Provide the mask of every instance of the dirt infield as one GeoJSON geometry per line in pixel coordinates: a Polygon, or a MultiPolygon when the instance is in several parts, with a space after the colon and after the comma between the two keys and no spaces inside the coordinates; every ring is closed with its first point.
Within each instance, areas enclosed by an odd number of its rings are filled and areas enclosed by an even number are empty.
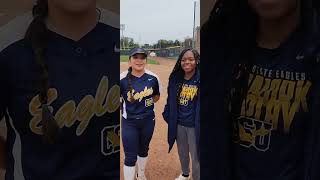
{"type": "MultiPolygon", "coordinates": [[[[152,65],[150,64],[145,67],[158,75],[161,81],[163,87],[162,91],[161,98],[156,104],[155,110],[156,112],[156,125],[152,140],[150,146],[149,156],[149,160],[146,167],[146,176],[148,180],[172,180],[180,174],[180,164],[177,153],[176,144],[170,154],[168,154],[167,133],[167,124],[163,119],[161,114],[163,111],[167,96],[167,90],[168,78],[170,73],[174,67],[175,61],[170,59],[160,58],[153,58],[161,64],[159,65],[152,65]]],[[[121,180],[123,180],[123,173],[122,169],[123,165],[124,155],[121,145],[121,180]]],[[[121,72],[127,69],[127,63],[121,63],[121,72]]]]}

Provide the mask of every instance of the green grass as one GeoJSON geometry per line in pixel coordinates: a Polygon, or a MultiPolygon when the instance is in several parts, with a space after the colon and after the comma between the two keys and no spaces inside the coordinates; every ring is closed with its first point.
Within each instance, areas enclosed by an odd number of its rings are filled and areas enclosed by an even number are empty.
{"type": "MultiPolygon", "coordinates": [[[[129,56],[125,55],[121,55],[120,58],[120,62],[128,62],[129,56]]],[[[149,58],[147,60],[148,65],[149,64],[154,64],[158,65],[159,63],[153,59],[149,58]]]]}
{"type": "Polygon", "coordinates": [[[177,60],[178,59],[178,55],[177,57],[167,57],[168,59],[177,60]]]}
{"type": "Polygon", "coordinates": [[[129,56],[123,55],[121,55],[120,58],[120,62],[127,62],[129,58],[129,56]]]}

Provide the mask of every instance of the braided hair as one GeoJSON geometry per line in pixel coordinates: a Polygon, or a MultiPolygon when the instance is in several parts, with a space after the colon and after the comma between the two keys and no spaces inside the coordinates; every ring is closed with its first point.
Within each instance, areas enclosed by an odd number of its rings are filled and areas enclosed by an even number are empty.
{"type": "MultiPolygon", "coordinates": [[[[235,88],[226,94],[224,101],[224,106],[229,108],[234,107],[240,107],[245,95],[246,90],[244,86],[246,84],[245,81],[248,75],[246,72],[246,64],[250,63],[252,50],[255,46],[256,42],[256,36],[258,28],[258,17],[249,6],[246,0],[217,0],[211,12],[208,20],[201,29],[201,35],[203,39],[202,43],[207,47],[218,44],[220,51],[223,55],[224,59],[213,59],[218,64],[231,64],[232,68],[232,84],[235,88]]],[[[206,57],[211,53],[205,48],[203,51],[206,57]]]]}
{"type": "MultiPolygon", "coordinates": [[[[173,79],[174,77],[177,81],[176,80],[177,84],[177,96],[175,97],[179,97],[182,90],[182,82],[184,78],[184,71],[181,66],[181,62],[183,57],[186,52],[191,51],[193,54],[196,61],[197,66],[196,68],[196,72],[200,67],[200,55],[197,50],[191,48],[187,48],[183,50],[178,57],[178,59],[169,77],[169,81],[173,79]]],[[[199,85],[197,85],[198,87],[199,89],[199,85]]],[[[196,99],[195,97],[194,101],[196,99]]],[[[169,93],[169,88],[168,91],[169,93]]]]}
{"type": "Polygon", "coordinates": [[[48,4],[47,0],[37,0],[36,4],[33,7],[32,13],[33,15],[33,20],[30,24],[25,35],[25,39],[29,41],[31,45],[33,52],[35,61],[38,67],[40,77],[39,86],[39,99],[41,103],[42,115],[42,127],[44,142],[50,144],[54,143],[57,137],[59,128],[58,125],[49,109],[47,104],[48,100],[49,81],[49,77],[48,67],[46,63],[46,59],[47,59],[46,55],[48,42],[48,29],[46,25],[45,20],[48,15],[48,4]]]}
{"type": "Polygon", "coordinates": [[[128,70],[127,78],[128,80],[128,91],[130,95],[128,98],[129,103],[130,102],[134,102],[133,92],[132,79],[132,67],[129,67],[128,70]]]}

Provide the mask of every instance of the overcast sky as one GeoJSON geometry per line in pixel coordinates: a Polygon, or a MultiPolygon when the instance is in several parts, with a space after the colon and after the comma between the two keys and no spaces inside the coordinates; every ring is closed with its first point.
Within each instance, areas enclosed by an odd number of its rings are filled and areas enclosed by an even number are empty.
{"type": "MultiPolygon", "coordinates": [[[[158,39],[175,40],[182,40],[187,37],[192,37],[193,33],[193,14],[194,4],[195,0],[121,0],[120,9],[120,23],[125,25],[124,36],[134,38],[135,42],[142,44],[148,43],[151,44],[156,43],[158,39]]],[[[200,8],[199,1],[197,1],[196,20],[196,25],[199,25],[200,8]]]]}

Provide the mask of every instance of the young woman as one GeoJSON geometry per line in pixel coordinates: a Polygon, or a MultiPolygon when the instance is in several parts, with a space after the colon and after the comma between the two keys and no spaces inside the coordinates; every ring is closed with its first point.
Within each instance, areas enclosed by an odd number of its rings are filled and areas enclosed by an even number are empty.
{"type": "Polygon", "coordinates": [[[200,55],[195,49],[184,49],[181,53],[172,72],[169,77],[168,94],[167,104],[166,105],[163,113],[163,117],[168,124],[168,133],[169,153],[172,148],[175,141],[177,142],[178,152],[182,170],[182,174],[175,180],[185,180],[189,179],[189,174],[190,170],[189,165],[190,160],[189,153],[190,153],[192,161],[192,180],[200,180],[200,149],[199,145],[200,139],[200,70],[200,55]]]}
{"type": "Polygon", "coordinates": [[[129,60],[129,70],[120,74],[120,87],[123,105],[122,114],[121,133],[125,156],[124,167],[124,180],[133,180],[135,177],[135,166],[137,161],[138,168],[137,179],[142,180],[146,179],[144,171],[147,162],[149,146],[154,131],[155,119],[154,104],[160,99],[161,85],[158,76],[145,68],[147,61],[147,51],[141,48],[135,48],[130,51],[129,60]]]}
{"type": "Polygon", "coordinates": [[[119,28],[110,26],[108,22],[103,22],[107,17],[97,9],[95,0],[80,1],[64,0],[38,0],[33,9],[33,19],[24,37],[14,36],[12,40],[0,54],[0,120],[4,115],[8,131],[5,142],[1,137],[0,152],[5,149],[5,159],[1,158],[1,164],[5,164],[6,180],[17,179],[21,180],[28,179],[66,179],[70,180],[89,179],[119,179],[119,123],[118,108],[120,104],[118,100],[120,92],[118,82],[119,52],[114,51],[119,42],[119,28]]]}
{"type": "Polygon", "coordinates": [[[202,88],[203,102],[203,113],[211,115],[211,120],[203,123],[202,137],[208,137],[202,144],[206,149],[202,157],[206,157],[206,168],[209,164],[212,168],[202,169],[204,176],[210,176],[214,179],[251,180],[314,180],[319,179],[318,169],[320,164],[319,157],[319,117],[315,114],[319,106],[318,90],[319,84],[319,38],[318,1],[304,0],[284,0],[280,1],[250,0],[241,1],[225,0],[219,0],[215,6],[210,19],[202,30],[202,56],[205,61],[203,72],[210,72],[211,76],[204,76],[202,83],[207,85],[202,88]]]}

